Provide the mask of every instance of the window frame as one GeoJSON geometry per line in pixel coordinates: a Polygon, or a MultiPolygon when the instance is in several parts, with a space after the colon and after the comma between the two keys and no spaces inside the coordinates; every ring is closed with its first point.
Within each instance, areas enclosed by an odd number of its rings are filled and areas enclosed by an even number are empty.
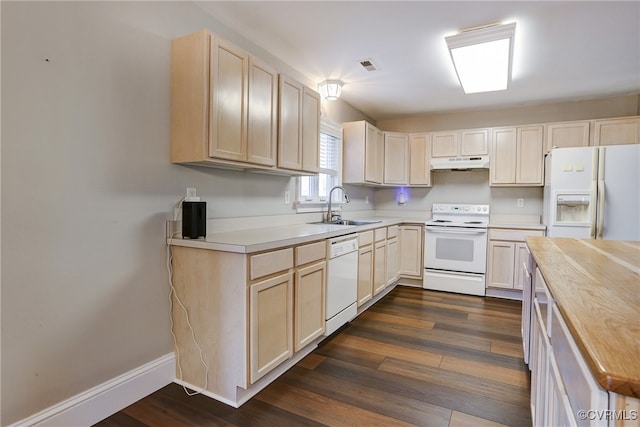
{"type": "MultiPolygon", "coordinates": [[[[296,177],[296,195],[295,208],[298,213],[317,212],[323,211],[328,205],[328,200],[324,197],[319,197],[319,176],[322,174],[324,169],[320,168],[319,174],[307,177],[296,177]],[[310,180],[309,187],[310,185],[313,194],[311,198],[302,195],[303,180],[306,178],[310,180]]],[[[321,117],[320,128],[320,133],[328,135],[337,139],[336,156],[336,160],[335,179],[331,186],[342,185],[343,136],[341,124],[332,121],[325,117],[321,117]]],[[[335,192],[332,206],[341,206],[343,202],[343,198],[341,192],[335,192]]],[[[319,143],[323,139],[319,136],[319,143]]]]}

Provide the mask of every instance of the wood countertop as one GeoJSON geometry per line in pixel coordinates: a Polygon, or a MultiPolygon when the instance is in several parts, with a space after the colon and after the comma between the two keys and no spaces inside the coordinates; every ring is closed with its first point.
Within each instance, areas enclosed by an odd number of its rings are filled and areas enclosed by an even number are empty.
{"type": "Polygon", "coordinates": [[[605,390],[632,397],[640,398],[640,242],[631,242],[566,238],[527,237],[526,242],[556,303],[595,379],[605,390]]]}

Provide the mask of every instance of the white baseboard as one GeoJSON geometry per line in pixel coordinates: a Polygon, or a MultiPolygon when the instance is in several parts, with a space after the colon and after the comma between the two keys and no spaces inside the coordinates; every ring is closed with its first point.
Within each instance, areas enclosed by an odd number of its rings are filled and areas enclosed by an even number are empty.
{"type": "Polygon", "coordinates": [[[79,394],[7,427],[38,426],[90,426],[104,419],[148,395],[173,382],[175,378],[175,354],[170,353],[102,384],[79,394]]]}

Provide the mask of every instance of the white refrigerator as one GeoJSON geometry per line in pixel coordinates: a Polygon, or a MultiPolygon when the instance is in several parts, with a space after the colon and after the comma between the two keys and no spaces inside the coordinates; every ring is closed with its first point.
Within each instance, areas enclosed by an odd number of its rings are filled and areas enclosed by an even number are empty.
{"type": "Polygon", "coordinates": [[[543,222],[547,227],[547,237],[569,237],[640,241],[640,144],[597,147],[555,148],[545,157],[545,181],[543,207],[543,222]]]}

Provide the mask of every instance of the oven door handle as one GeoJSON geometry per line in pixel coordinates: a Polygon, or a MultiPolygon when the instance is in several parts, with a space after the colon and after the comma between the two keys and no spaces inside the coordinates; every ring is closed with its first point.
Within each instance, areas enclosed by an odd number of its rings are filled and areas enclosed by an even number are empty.
{"type": "Polygon", "coordinates": [[[476,235],[487,234],[487,230],[483,229],[472,229],[474,230],[466,229],[462,230],[458,229],[454,229],[436,228],[426,227],[427,232],[446,234],[457,234],[476,235]]]}

